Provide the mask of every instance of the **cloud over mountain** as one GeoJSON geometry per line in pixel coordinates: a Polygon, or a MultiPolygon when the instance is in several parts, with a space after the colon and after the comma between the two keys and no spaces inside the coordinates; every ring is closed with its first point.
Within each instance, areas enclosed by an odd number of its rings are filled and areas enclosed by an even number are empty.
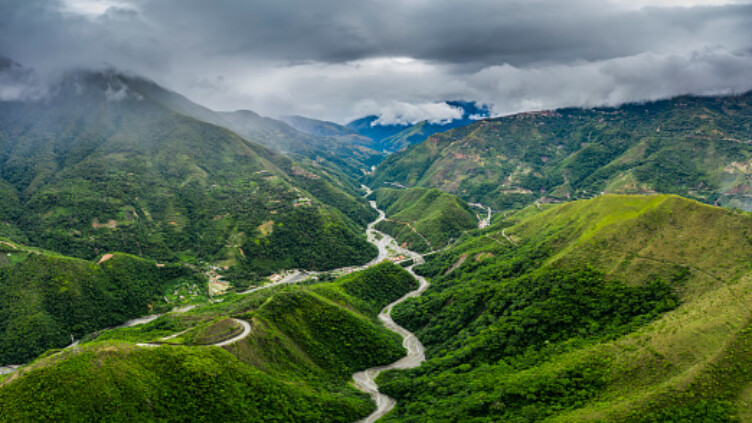
{"type": "Polygon", "coordinates": [[[297,0],[252,2],[181,0],[9,0],[0,5],[0,52],[47,75],[58,69],[75,66],[100,66],[103,62],[142,73],[215,108],[251,108],[267,114],[301,114],[342,121],[359,115],[377,113],[388,119],[396,104],[410,104],[427,119],[436,111],[421,105],[459,98],[493,103],[498,113],[565,105],[609,104],[691,92],[702,93],[748,90],[752,85],[752,53],[752,5],[745,1],[697,0],[668,0],[645,2],[578,0],[567,1],[533,0],[522,2],[488,0],[450,1],[297,0]]]}

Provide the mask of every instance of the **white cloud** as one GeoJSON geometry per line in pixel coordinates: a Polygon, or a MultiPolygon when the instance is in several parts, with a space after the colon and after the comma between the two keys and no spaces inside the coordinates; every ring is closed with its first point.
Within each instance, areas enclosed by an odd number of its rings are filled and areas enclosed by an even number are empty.
{"type": "Polygon", "coordinates": [[[478,99],[492,103],[495,116],[524,111],[573,106],[581,107],[614,106],[624,103],[653,100],[686,94],[718,94],[749,91],[752,87],[752,56],[720,51],[701,51],[680,55],[660,55],[649,53],[597,62],[568,65],[559,65],[529,69],[520,69],[509,66],[489,67],[469,77],[469,84],[478,94],[478,99]]]}
{"type": "Polygon", "coordinates": [[[105,14],[109,9],[120,9],[135,10],[134,6],[124,1],[112,0],[60,0],[59,9],[65,13],[81,15],[89,17],[97,17],[105,14]]]}
{"type": "Polygon", "coordinates": [[[258,1],[204,0],[5,0],[0,7],[0,53],[34,68],[46,79],[62,68],[77,66],[97,67],[105,62],[146,76],[201,103],[218,110],[249,109],[271,116],[298,114],[340,122],[370,114],[384,114],[384,122],[425,118],[447,119],[446,110],[435,110],[425,105],[465,99],[494,105],[495,114],[564,106],[611,104],[682,94],[750,89],[752,48],[752,6],[738,5],[752,0],[542,0],[510,1],[486,0],[351,1],[323,0],[258,1]]]}
{"type": "Polygon", "coordinates": [[[738,4],[750,4],[752,1],[748,0],[612,0],[615,4],[626,7],[639,9],[645,7],[687,7],[710,6],[720,6],[738,4]]]}
{"type": "MultiPolygon", "coordinates": [[[[657,99],[690,93],[706,94],[752,90],[752,55],[736,53],[721,49],[704,49],[676,54],[642,53],[630,56],[591,62],[584,61],[568,64],[515,67],[510,65],[490,66],[475,71],[416,60],[405,63],[384,59],[338,64],[313,63],[281,68],[238,63],[225,69],[233,71],[223,73],[222,87],[193,85],[179,80],[167,81],[174,84],[192,86],[189,97],[204,100],[211,107],[224,109],[247,108],[272,116],[299,114],[343,123],[364,115],[381,115],[383,123],[414,122],[427,119],[440,120],[460,117],[443,101],[454,100],[471,100],[491,105],[494,116],[519,112],[572,106],[591,107],[657,99]]],[[[206,75],[219,75],[219,69],[214,69],[206,75]]]]}
{"type": "Polygon", "coordinates": [[[379,118],[371,124],[372,126],[385,125],[403,125],[414,124],[423,121],[436,124],[442,123],[443,124],[462,118],[463,113],[462,109],[451,106],[444,102],[414,104],[396,101],[388,105],[381,108],[378,114],[379,118]]]}

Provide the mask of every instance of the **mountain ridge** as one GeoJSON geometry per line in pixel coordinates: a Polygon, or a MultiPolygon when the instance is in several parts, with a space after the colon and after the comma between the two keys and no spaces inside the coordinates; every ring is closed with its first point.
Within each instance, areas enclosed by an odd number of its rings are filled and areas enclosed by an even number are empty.
{"type": "MultiPolygon", "coordinates": [[[[263,232],[257,227],[278,217],[308,220],[310,228],[324,230],[318,235],[342,240],[342,255],[334,260],[355,264],[368,259],[373,249],[358,233],[375,213],[361,200],[354,182],[315,166],[301,164],[244,139],[225,128],[180,113],[188,109],[193,114],[209,111],[147,80],[110,71],[72,73],[52,98],[41,102],[0,102],[0,176],[14,188],[21,204],[15,210],[16,219],[11,221],[34,245],[89,259],[105,251],[119,251],[176,261],[178,255],[187,253],[186,259],[209,258],[250,265],[254,272],[266,272],[288,265],[302,265],[299,259],[317,249],[299,250],[291,243],[273,257],[258,258],[256,265],[246,256],[262,239],[266,243],[287,233],[263,232]],[[307,207],[295,207],[295,201],[308,197],[307,207]]],[[[14,191],[5,192],[13,205],[14,191]]],[[[307,267],[312,259],[305,259],[307,267]]]]}
{"type": "Polygon", "coordinates": [[[747,163],[751,156],[752,127],[749,118],[752,114],[752,94],[745,93],[740,95],[703,97],[689,96],[640,104],[628,104],[615,108],[575,109],[523,113],[481,121],[432,136],[422,143],[386,158],[369,178],[372,188],[381,186],[386,182],[412,186],[434,187],[459,196],[465,200],[491,205],[495,209],[519,208],[536,201],[561,201],[591,197],[600,192],[625,193],[672,193],[733,207],[752,209],[747,163]]]}

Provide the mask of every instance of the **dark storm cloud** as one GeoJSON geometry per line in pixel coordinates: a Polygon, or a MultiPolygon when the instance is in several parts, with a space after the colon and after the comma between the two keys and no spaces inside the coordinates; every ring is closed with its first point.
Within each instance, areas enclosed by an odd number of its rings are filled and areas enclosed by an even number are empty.
{"type": "Polygon", "coordinates": [[[540,62],[582,60],[600,60],[651,51],[665,51],[699,43],[719,43],[749,47],[752,24],[752,5],[732,5],[720,7],[626,9],[600,0],[541,1],[455,0],[380,0],[376,1],[348,0],[264,0],[251,2],[187,0],[166,0],[139,4],[142,13],[171,35],[184,36],[187,29],[195,28],[202,38],[193,45],[207,53],[238,54],[272,59],[342,62],[381,56],[403,56],[439,62],[524,65],[540,62]]]}
{"type": "Polygon", "coordinates": [[[499,112],[564,105],[608,104],[690,92],[740,91],[752,87],[752,22],[752,5],[718,0],[658,0],[644,3],[669,6],[707,4],[695,7],[633,7],[641,1],[561,0],[256,0],[252,1],[158,0],[5,0],[0,6],[0,53],[45,72],[78,65],[97,66],[104,62],[139,72],[217,108],[251,107],[267,113],[301,113],[341,120],[356,114],[383,111],[387,116],[444,109],[424,105],[447,98],[477,99],[493,103],[499,112]]]}

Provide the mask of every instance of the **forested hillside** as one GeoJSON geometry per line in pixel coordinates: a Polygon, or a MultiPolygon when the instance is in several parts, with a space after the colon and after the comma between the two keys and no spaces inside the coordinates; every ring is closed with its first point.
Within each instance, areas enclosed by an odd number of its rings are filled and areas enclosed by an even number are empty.
{"type": "Polygon", "coordinates": [[[368,397],[353,388],[349,383],[353,372],[372,366],[392,362],[404,354],[400,338],[382,326],[375,316],[383,306],[415,288],[416,282],[406,271],[389,262],[328,283],[263,290],[250,294],[225,297],[225,301],[180,314],[168,314],[146,325],[105,331],[76,348],[50,354],[23,368],[0,382],[0,421],[100,420],[129,421],[170,421],[221,420],[258,422],[279,421],[352,422],[367,415],[374,407],[368,397]],[[221,337],[228,315],[250,322],[252,329],[248,337],[226,347],[199,346],[210,332],[221,337]],[[178,334],[157,347],[136,346],[135,342],[155,342],[170,334],[178,334]]]}
{"type": "Polygon", "coordinates": [[[107,254],[99,264],[30,248],[0,240],[0,338],[0,364],[16,364],[25,362],[52,348],[58,348],[70,344],[73,337],[79,339],[90,332],[119,324],[127,320],[159,310],[161,300],[165,294],[181,285],[203,290],[205,282],[185,265],[166,265],[124,254],[107,254]]]}
{"type": "Polygon", "coordinates": [[[421,144],[387,158],[378,167],[369,185],[376,189],[388,182],[411,186],[433,187],[455,194],[466,200],[489,205],[496,209],[519,208],[534,202],[557,202],[591,197],[600,193],[673,193],[722,206],[752,209],[750,183],[752,152],[752,93],[742,95],[707,97],[688,96],[642,104],[629,104],[617,108],[571,109],[526,113],[485,120],[433,136],[421,144]]]}
{"type": "Polygon", "coordinates": [[[749,328],[752,293],[752,217],[669,195],[641,196],[604,195],[595,199],[539,208],[532,206],[476,234],[466,236],[459,246],[431,257],[419,271],[432,278],[431,288],[421,297],[409,300],[394,310],[395,320],[416,333],[426,347],[428,361],[418,369],[384,374],[377,380],[384,392],[397,398],[397,409],[385,421],[513,421],[607,421],[611,422],[746,421],[752,411],[747,398],[751,384],[749,355],[741,352],[750,348],[749,328]]]}
{"type": "Polygon", "coordinates": [[[352,181],[314,166],[302,165],[251,142],[224,128],[183,114],[212,113],[149,81],[111,71],[71,73],[61,84],[53,97],[37,102],[0,102],[0,213],[3,219],[2,234],[19,241],[89,260],[108,251],[120,251],[145,257],[169,261],[211,260],[230,266],[238,264],[255,275],[286,267],[330,268],[365,262],[376,253],[361,231],[376,214],[361,198],[352,181]],[[291,241],[288,226],[305,225],[307,238],[305,245],[291,241]],[[329,254],[335,244],[339,253],[320,261],[324,251],[329,254]]]}

